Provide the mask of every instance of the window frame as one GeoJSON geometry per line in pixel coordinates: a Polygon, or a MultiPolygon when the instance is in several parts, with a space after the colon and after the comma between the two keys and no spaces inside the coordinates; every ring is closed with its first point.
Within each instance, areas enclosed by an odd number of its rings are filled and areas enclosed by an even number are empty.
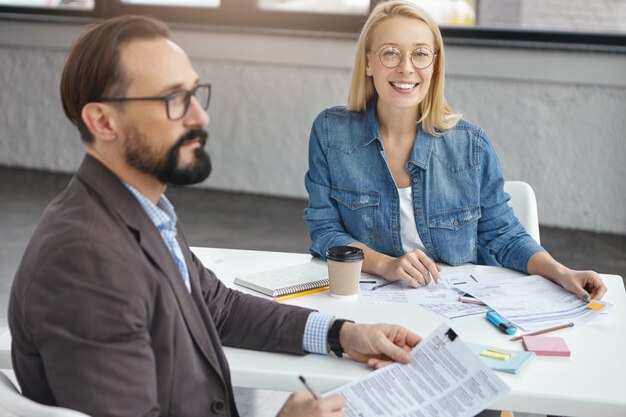
{"type": "MultiPolygon", "coordinates": [[[[67,22],[82,22],[97,21],[124,14],[145,14],[162,19],[173,27],[197,30],[218,30],[233,32],[248,32],[277,33],[292,32],[296,34],[326,37],[352,37],[356,38],[366,19],[366,15],[289,12],[258,9],[256,0],[223,0],[219,8],[207,8],[172,6],[160,6],[124,4],[119,0],[94,0],[94,10],[53,9],[11,6],[0,6],[0,20],[13,20],[67,22]]],[[[574,32],[550,30],[441,26],[441,31],[446,45],[458,45],[557,50],[578,50],[586,52],[604,52],[626,54],[626,33],[600,32],[574,32]]],[[[381,0],[370,0],[372,7],[381,0]]]]}

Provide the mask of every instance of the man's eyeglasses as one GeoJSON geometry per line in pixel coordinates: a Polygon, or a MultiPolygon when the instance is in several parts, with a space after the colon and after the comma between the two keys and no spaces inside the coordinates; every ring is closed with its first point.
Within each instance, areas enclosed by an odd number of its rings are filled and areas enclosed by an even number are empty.
{"type": "MultiPolygon", "coordinates": [[[[398,48],[392,47],[385,47],[376,53],[378,56],[382,65],[388,68],[395,68],[402,62],[403,54],[398,48]]],[[[425,47],[420,47],[411,52],[411,63],[418,69],[424,69],[429,67],[433,62],[437,54],[425,47]]]]}
{"type": "Polygon", "coordinates": [[[171,120],[178,120],[184,117],[189,108],[192,96],[196,97],[197,101],[204,110],[208,109],[211,95],[211,84],[199,84],[190,90],[178,90],[164,96],[152,97],[106,97],[98,99],[101,102],[113,102],[136,101],[164,101],[166,105],[167,117],[171,120]]]}

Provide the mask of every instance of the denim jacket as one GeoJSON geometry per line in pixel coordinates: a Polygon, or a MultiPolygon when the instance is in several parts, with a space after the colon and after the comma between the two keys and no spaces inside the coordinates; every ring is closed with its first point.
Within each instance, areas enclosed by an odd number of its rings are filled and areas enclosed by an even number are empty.
{"type": "MultiPolygon", "coordinates": [[[[508,204],[510,196],[503,191],[504,179],[498,159],[483,130],[462,119],[457,125],[440,136],[433,136],[419,127],[414,146],[406,166],[411,179],[414,212],[418,234],[430,256],[437,262],[444,262],[454,266],[465,263],[496,265],[526,272],[529,257],[544,249],[528,235],[508,204]]],[[[403,256],[400,229],[399,197],[396,186],[386,161],[374,100],[365,112],[350,112],[344,107],[334,107],[321,112],[313,123],[309,146],[309,169],[305,178],[305,185],[309,195],[309,204],[304,213],[312,241],[311,254],[323,258],[328,247],[360,242],[377,251],[395,257],[403,256]]]]}

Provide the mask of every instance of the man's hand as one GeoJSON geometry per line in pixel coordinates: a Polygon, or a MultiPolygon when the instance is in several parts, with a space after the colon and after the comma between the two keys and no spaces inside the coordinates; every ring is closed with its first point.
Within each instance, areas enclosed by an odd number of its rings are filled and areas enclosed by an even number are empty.
{"type": "Polygon", "coordinates": [[[345,416],[342,410],[345,404],[345,399],[341,396],[337,395],[326,398],[319,399],[315,399],[312,394],[306,391],[292,393],[280,411],[277,417],[334,417],[345,416]]]}
{"type": "Polygon", "coordinates": [[[357,324],[346,322],[342,327],[339,335],[340,343],[344,351],[354,360],[367,363],[370,368],[378,369],[393,362],[408,363],[411,359],[410,351],[422,340],[418,335],[401,326],[388,324],[357,324]]]}

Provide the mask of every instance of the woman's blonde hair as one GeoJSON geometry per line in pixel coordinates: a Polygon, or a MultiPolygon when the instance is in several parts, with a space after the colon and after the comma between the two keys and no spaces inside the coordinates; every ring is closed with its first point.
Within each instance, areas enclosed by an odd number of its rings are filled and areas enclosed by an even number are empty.
{"type": "Polygon", "coordinates": [[[429,90],[423,100],[418,107],[418,123],[422,122],[424,130],[432,134],[437,135],[455,126],[462,115],[453,114],[443,95],[444,86],[445,60],[444,48],[441,33],[436,23],[428,13],[414,4],[401,1],[385,1],[380,3],[373,9],[362,30],[359,37],[348,102],[348,108],[352,111],[365,111],[368,102],[375,93],[375,89],[372,78],[366,75],[367,54],[370,50],[374,31],[381,23],[390,18],[397,17],[406,17],[420,20],[427,24],[435,37],[434,53],[437,54],[433,63],[434,67],[429,90]]]}

